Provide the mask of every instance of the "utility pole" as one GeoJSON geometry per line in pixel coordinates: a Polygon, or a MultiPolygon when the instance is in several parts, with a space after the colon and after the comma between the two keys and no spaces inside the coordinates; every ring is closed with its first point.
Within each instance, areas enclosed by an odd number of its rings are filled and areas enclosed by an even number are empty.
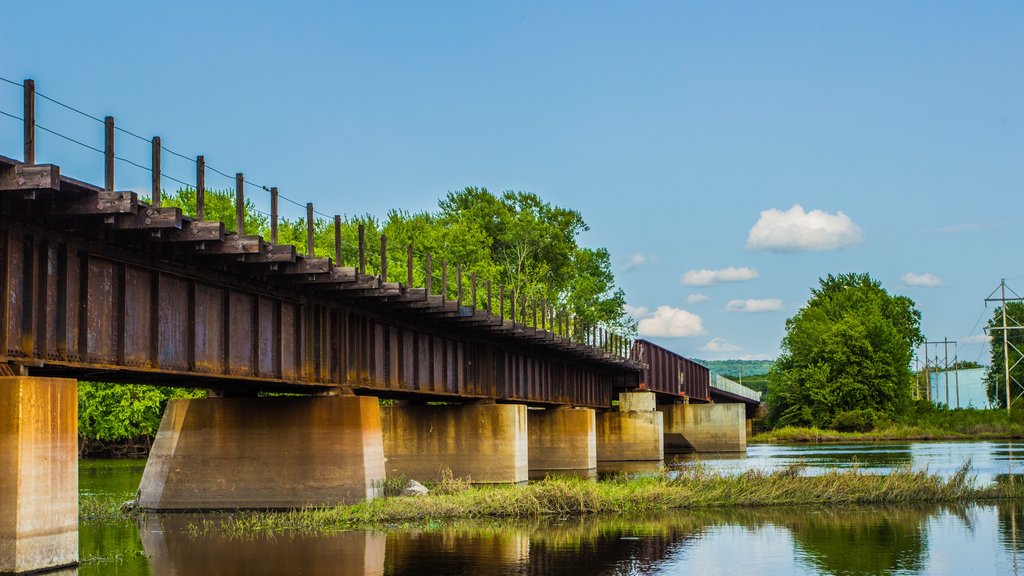
{"type": "Polygon", "coordinates": [[[993,327],[988,330],[1002,330],[1004,355],[1006,407],[1008,413],[1010,413],[1012,401],[1011,394],[1011,369],[1019,363],[1024,356],[1014,345],[1014,349],[1020,356],[1012,366],[1009,361],[1009,349],[1011,345],[1008,336],[1010,330],[1020,330],[1024,328],[1020,323],[1013,319],[1015,326],[1009,326],[1006,305],[1007,301],[1015,301],[1019,302],[1023,300],[1020,296],[1006,285],[1005,279],[1001,279],[1000,284],[984,302],[999,302],[1001,307],[1002,328],[993,327]],[[1014,297],[1010,298],[1005,297],[1008,289],[1014,297]],[[1000,294],[999,298],[995,298],[996,291],[1000,294]]]}

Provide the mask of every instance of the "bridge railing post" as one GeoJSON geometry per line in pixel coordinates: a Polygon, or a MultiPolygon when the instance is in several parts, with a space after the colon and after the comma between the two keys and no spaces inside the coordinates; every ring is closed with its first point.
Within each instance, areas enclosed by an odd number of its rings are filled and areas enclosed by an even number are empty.
{"type": "Polygon", "coordinates": [[[382,234],[380,240],[380,277],[382,282],[387,282],[387,267],[388,263],[387,256],[387,239],[386,235],[382,234]]]}
{"type": "Polygon", "coordinates": [[[278,244],[278,200],[279,195],[277,187],[271,187],[271,244],[276,245],[278,244]]]}
{"type": "Polygon", "coordinates": [[[463,273],[462,264],[457,264],[457,280],[456,299],[457,303],[461,308],[463,297],[463,273]]]}
{"type": "Polygon", "coordinates": [[[244,209],[245,205],[244,198],[244,175],[240,171],[236,176],[235,222],[236,230],[236,235],[240,236],[244,235],[244,209]]]}
{"type": "Polygon", "coordinates": [[[23,84],[24,94],[24,112],[23,116],[24,130],[24,160],[25,164],[35,164],[36,159],[35,138],[35,129],[36,125],[35,116],[35,85],[34,80],[26,79],[23,84]]]}
{"type": "Polygon", "coordinates": [[[196,162],[196,218],[199,222],[205,220],[205,159],[203,155],[198,155],[196,162]]]}
{"type": "Polygon", "coordinates": [[[152,184],[151,193],[151,203],[154,208],[160,208],[162,188],[161,181],[161,174],[162,170],[161,165],[161,138],[158,136],[154,136],[151,142],[152,150],[151,173],[152,184]]]}
{"type": "Polygon", "coordinates": [[[341,222],[341,215],[334,215],[334,231],[335,253],[334,255],[336,266],[341,267],[343,263],[342,254],[341,222]]]}
{"type": "Polygon", "coordinates": [[[311,258],[315,258],[315,231],[314,208],[312,203],[306,203],[307,245],[307,255],[311,258]]]}
{"type": "Polygon", "coordinates": [[[359,268],[359,275],[365,275],[366,264],[365,245],[365,225],[361,222],[358,227],[358,246],[359,268]]]}
{"type": "Polygon", "coordinates": [[[105,136],[105,144],[104,148],[105,164],[105,190],[110,191],[114,191],[114,159],[115,155],[114,148],[114,119],[111,115],[104,118],[105,136]]]}

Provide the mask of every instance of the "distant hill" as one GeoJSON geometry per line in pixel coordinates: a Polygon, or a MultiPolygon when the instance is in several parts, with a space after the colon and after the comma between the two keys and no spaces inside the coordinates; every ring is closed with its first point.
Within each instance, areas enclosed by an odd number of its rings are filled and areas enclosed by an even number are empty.
{"type": "Polygon", "coordinates": [[[695,360],[706,366],[713,371],[723,376],[737,381],[741,375],[745,377],[749,376],[766,374],[770,369],[773,363],[773,360],[695,360]]]}

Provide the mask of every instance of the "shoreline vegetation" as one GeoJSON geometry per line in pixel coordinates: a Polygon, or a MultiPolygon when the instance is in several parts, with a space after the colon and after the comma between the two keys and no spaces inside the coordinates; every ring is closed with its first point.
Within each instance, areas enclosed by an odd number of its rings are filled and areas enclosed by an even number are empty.
{"type": "MultiPolygon", "coordinates": [[[[738,474],[728,474],[699,465],[642,474],[619,474],[599,481],[569,476],[554,476],[526,485],[471,485],[467,480],[447,477],[432,485],[430,493],[422,496],[385,496],[357,504],[283,511],[235,511],[216,518],[204,517],[189,523],[188,529],[191,534],[221,533],[231,537],[246,537],[259,533],[320,532],[444,525],[459,520],[486,519],[511,519],[643,514],[679,510],[845,505],[948,504],[1023,498],[1024,481],[1009,475],[988,486],[977,486],[968,461],[949,478],[905,467],[883,475],[870,474],[857,469],[831,470],[819,475],[803,475],[803,465],[770,472],[754,470],[738,474]]],[[[80,504],[80,516],[83,522],[129,520],[141,513],[115,497],[84,496],[80,504]]],[[[381,487],[393,493],[395,482],[388,481],[381,487]]]]}
{"type": "Polygon", "coordinates": [[[791,426],[760,432],[748,439],[748,444],[798,444],[813,443],[856,444],[870,442],[934,441],[970,441],[993,440],[1011,440],[1024,439],[1024,427],[1013,425],[978,431],[968,431],[964,432],[928,426],[912,425],[898,425],[865,432],[847,432],[809,427],[795,427],[791,426]]]}
{"type": "Polygon", "coordinates": [[[829,429],[811,426],[786,426],[762,431],[747,439],[749,444],[766,443],[790,444],[809,443],[846,443],[916,441],[1007,440],[1024,439],[1024,414],[1017,410],[1008,415],[1004,409],[960,409],[952,410],[931,406],[922,401],[917,401],[909,413],[900,421],[893,421],[883,418],[863,418],[867,425],[850,429],[829,429]]]}

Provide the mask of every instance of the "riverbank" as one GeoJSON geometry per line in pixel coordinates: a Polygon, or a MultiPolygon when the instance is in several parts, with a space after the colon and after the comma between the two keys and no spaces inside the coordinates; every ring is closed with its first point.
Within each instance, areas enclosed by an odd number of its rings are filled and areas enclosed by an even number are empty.
{"type": "Polygon", "coordinates": [[[900,425],[864,432],[845,432],[808,427],[787,427],[761,432],[747,439],[749,444],[845,443],[889,442],[900,441],[954,441],[977,440],[1013,440],[1024,439],[1024,429],[1017,425],[994,427],[986,426],[976,430],[959,431],[927,426],[900,425]]]}
{"type": "MultiPolygon", "coordinates": [[[[278,512],[241,512],[228,514],[218,519],[205,519],[189,526],[193,533],[217,532],[239,537],[253,534],[295,531],[311,532],[402,527],[444,524],[463,519],[509,519],[603,515],[643,514],[673,510],[827,505],[964,503],[991,500],[1024,498],[1024,484],[1012,478],[987,486],[976,486],[967,464],[948,478],[904,468],[885,475],[871,475],[858,470],[834,470],[820,475],[803,476],[798,466],[776,472],[750,471],[738,475],[712,471],[700,465],[658,474],[618,475],[598,481],[572,477],[552,477],[524,486],[500,485],[479,487],[457,479],[438,483],[427,496],[390,496],[352,505],[278,512]]],[[[82,520],[115,518],[130,513],[111,500],[104,503],[84,498],[82,505],[82,520]]]]}

